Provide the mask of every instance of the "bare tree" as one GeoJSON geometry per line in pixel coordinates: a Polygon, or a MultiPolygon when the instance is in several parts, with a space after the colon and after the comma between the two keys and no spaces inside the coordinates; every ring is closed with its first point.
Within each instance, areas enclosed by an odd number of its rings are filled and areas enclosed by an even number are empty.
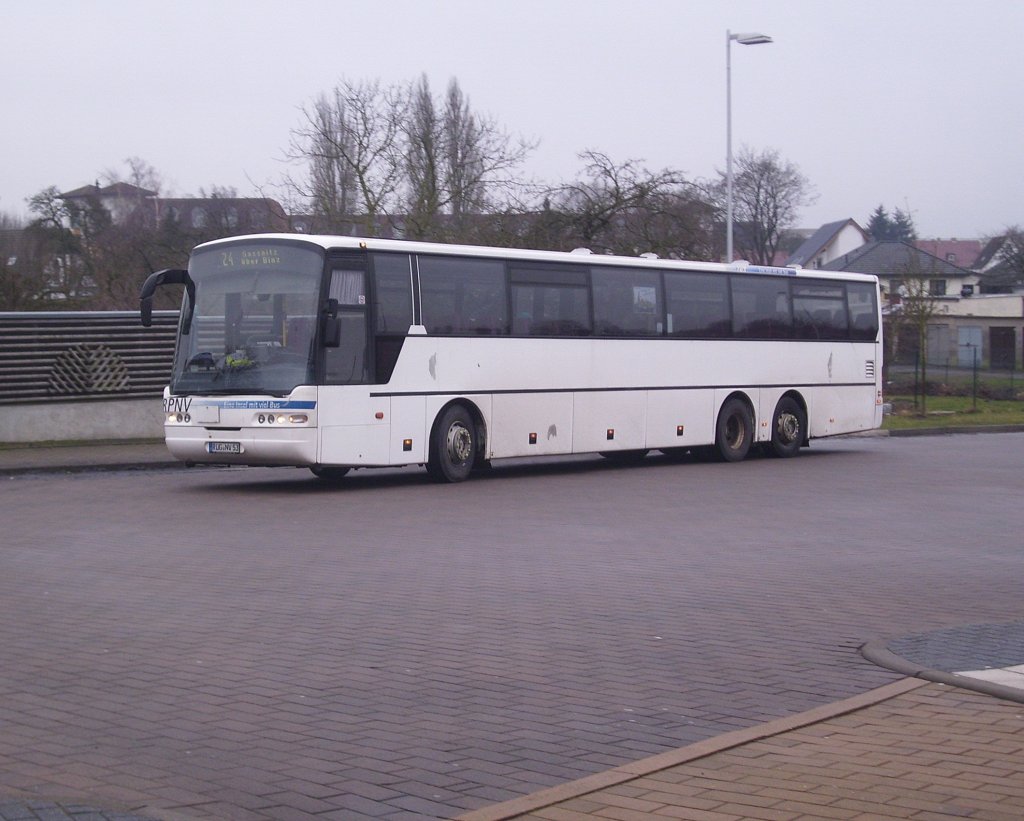
{"type": "Polygon", "coordinates": [[[652,172],[643,167],[638,159],[618,163],[599,151],[587,151],[580,155],[585,164],[582,178],[552,190],[542,215],[546,232],[560,230],[559,246],[585,246],[596,252],[633,255],[646,252],[653,252],[665,257],[703,257],[709,251],[714,207],[702,200],[696,186],[687,182],[681,172],[671,169],[652,172]]]}
{"type": "Polygon", "coordinates": [[[50,186],[29,199],[29,210],[35,216],[28,227],[46,259],[47,287],[44,298],[64,301],[69,308],[76,307],[89,296],[93,272],[88,250],[95,235],[104,229],[110,220],[97,198],[89,198],[83,203],[63,199],[55,186],[50,186]]]}
{"type": "Polygon", "coordinates": [[[453,78],[447,87],[442,126],[446,201],[445,206],[450,215],[455,235],[462,239],[472,239],[471,219],[485,211],[508,214],[519,211],[519,200],[524,188],[516,178],[517,171],[536,146],[536,142],[508,134],[494,119],[473,111],[457,80],[453,78]]]}
{"type": "Polygon", "coordinates": [[[48,286],[48,277],[45,265],[45,257],[40,252],[38,237],[28,229],[22,218],[0,212],[0,310],[10,311],[27,310],[37,310],[46,306],[45,302],[48,286]]]}
{"type": "Polygon", "coordinates": [[[1024,284],[1024,230],[1018,226],[1012,226],[1005,231],[1003,243],[998,253],[999,264],[1008,274],[1008,278],[1013,285],[1024,284]]]}
{"type": "Polygon", "coordinates": [[[909,338],[917,350],[917,358],[922,387],[920,411],[921,415],[927,414],[927,367],[929,358],[928,341],[928,330],[933,320],[941,311],[941,303],[930,290],[930,283],[939,276],[934,257],[930,261],[930,270],[924,270],[921,253],[908,244],[906,262],[900,267],[902,276],[898,283],[893,283],[894,298],[889,313],[889,346],[894,362],[899,355],[898,348],[901,338],[909,338]]]}
{"type": "Polygon", "coordinates": [[[378,233],[378,218],[393,211],[402,179],[402,125],[405,120],[408,103],[406,89],[400,86],[381,86],[378,81],[356,83],[343,80],[330,94],[322,95],[313,105],[302,109],[304,124],[293,130],[287,157],[310,165],[308,180],[304,183],[291,182],[292,187],[311,202],[315,215],[324,219],[326,229],[336,230],[342,227],[338,224],[357,214],[361,230],[370,236],[378,233]]]}
{"type": "MultiPolygon", "coordinates": [[[[779,247],[783,232],[795,223],[801,207],[812,203],[817,198],[810,183],[795,164],[783,159],[776,149],[766,149],[758,153],[744,145],[737,158],[733,189],[734,211],[737,228],[737,247],[741,255],[758,264],[770,266],[779,247]]],[[[717,198],[724,211],[726,192],[726,174],[720,171],[720,179],[716,187],[717,198]]]]}
{"type": "Polygon", "coordinates": [[[469,241],[475,226],[472,218],[489,209],[505,210],[510,200],[500,195],[515,187],[514,173],[533,146],[506,133],[493,121],[474,113],[454,78],[443,101],[435,99],[425,75],[413,84],[382,87],[378,82],[344,82],[303,112],[304,124],[293,132],[288,158],[309,165],[308,182],[291,187],[309,201],[314,212],[329,229],[341,229],[354,223],[363,233],[376,234],[387,224],[409,237],[469,241]]]}
{"type": "Polygon", "coordinates": [[[405,154],[406,188],[406,235],[413,239],[430,238],[438,239],[441,227],[439,220],[446,198],[443,188],[443,144],[444,138],[443,127],[425,74],[410,88],[407,121],[404,127],[404,137],[407,147],[405,154]]]}

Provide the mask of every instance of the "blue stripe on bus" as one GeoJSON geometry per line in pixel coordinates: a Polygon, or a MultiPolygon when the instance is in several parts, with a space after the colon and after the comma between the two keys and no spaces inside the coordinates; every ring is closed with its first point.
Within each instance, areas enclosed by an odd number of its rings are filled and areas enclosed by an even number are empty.
{"type": "Polygon", "coordinates": [[[196,404],[214,405],[226,410],[312,410],[316,408],[316,401],[294,400],[212,400],[193,397],[196,404]]]}

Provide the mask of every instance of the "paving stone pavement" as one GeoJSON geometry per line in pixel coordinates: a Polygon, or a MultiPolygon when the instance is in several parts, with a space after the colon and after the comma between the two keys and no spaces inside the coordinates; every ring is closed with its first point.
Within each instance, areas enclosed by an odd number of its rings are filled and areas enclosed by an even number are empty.
{"type": "Polygon", "coordinates": [[[870,706],[786,730],[801,717],[775,723],[776,732],[716,751],[700,744],[673,754],[684,763],[669,762],[670,756],[637,763],[625,770],[616,784],[592,789],[584,782],[464,815],[464,821],[494,821],[510,818],[580,821],[599,818],[626,821],[661,818],[721,821],[799,819],[941,819],[972,818],[990,821],[1017,821],[1024,816],[1024,710],[1020,705],[958,688],[912,681],[892,688],[897,694],[870,706]]]}
{"type": "Polygon", "coordinates": [[[251,819],[448,817],[839,699],[898,678],[858,657],[857,647],[873,635],[925,634],[952,624],[1005,618],[1019,600],[1020,456],[1023,437],[986,437],[981,460],[914,442],[829,445],[791,462],[754,460],[741,466],[648,464],[614,471],[591,466],[495,471],[496,476],[453,489],[428,485],[416,472],[328,488],[286,471],[171,471],[48,477],[31,474],[4,483],[0,631],[6,661],[0,672],[0,787],[46,797],[75,795],[195,818],[251,819]],[[904,491],[915,476],[944,470],[970,491],[971,516],[940,511],[925,526],[903,515],[930,495],[904,491]],[[975,543],[980,523],[997,522],[981,545],[975,543]]]}
{"type": "Polygon", "coordinates": [[[139,815],[134,813],[99,809],[91,806],[74,803],[62,803],[50,801],[26,800],[0,797],[0,821],[155,821],[152,816],[139,815]]]}
{"type": "Polygon", "coordinates": [[[888,642],[888,649],[898,656],[922,666],[952,673],[985,667],[1000,668],[1024,663],[1024,624],[1020,621],[966,625],[902,637],[888,642]]]}

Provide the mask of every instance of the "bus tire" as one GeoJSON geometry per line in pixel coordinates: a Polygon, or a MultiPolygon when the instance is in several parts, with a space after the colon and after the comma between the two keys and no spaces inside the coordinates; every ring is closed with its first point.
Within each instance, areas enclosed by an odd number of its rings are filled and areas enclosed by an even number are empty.
{"type": "Polygon", "coordinates": [[[437,420],[432,431],[427,469],[431,477],[437,481],[453,483],[463,481],[468,478],[473,469],[478,448],[476,427],[471,414],[463,405],[455,404],[448,407],[437,420]]]}
{"type": "Polygon", "coordinates": [[[336,482],[340,480],[349,472],[350,468],[346,467],[337,467],[311,466],[310,471],[319,479],[326,482],[336,482]]]}
{"type": "Polygon", "coordinates": [[[773,415],[772,426],[771,451],[775,456],[783,458],[793,457],[797,455],[805,439],[807,422],[806,415],[798,402],[792,397],[786,396],[779,400],[773,415]]]}
{"type": "Polygon", "coordinates": [[[716,447],[719,455],[725,462],[741,462],[749,452],[754,434],[754,423],[752,414],[746,402],[737,397],[732,397],[724,403],[718,417],[716,428],[716,447]]]}

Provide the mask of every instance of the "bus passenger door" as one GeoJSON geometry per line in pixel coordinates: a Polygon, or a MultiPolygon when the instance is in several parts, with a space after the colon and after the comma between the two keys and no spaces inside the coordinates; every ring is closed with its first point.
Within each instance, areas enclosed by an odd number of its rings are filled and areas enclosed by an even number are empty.
{"type": "Polygon", "coordinates": [[[322,377],[319,389],[318,412],[320,435],[319,462],[326,465],[382,465],[388,463],[388,433],[390,409],[387,399],[370,397],[369,385],[372,365],[369,344],[369,306],[365,256],[356,254],[328,258],[328,298],[336,303],[340,340],[337,347],[323,347],[322,377]]]}

